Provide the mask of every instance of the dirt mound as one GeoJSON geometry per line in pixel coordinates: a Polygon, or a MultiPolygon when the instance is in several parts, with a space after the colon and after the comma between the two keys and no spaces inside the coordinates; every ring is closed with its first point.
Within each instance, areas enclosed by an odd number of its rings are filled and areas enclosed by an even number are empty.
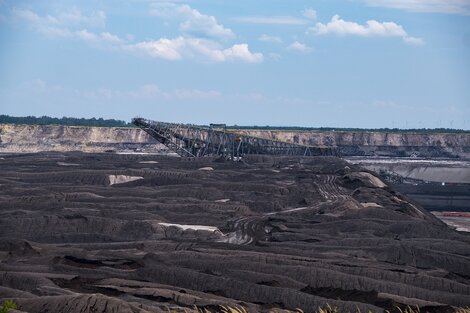
{"type": "Polygon", "coordinates": [[[421,307],[421,312],[450,312],[456,307],[470,306],[470,234],[455,231],[383,182],[372,173],[333,157],[289,157],[251,156],[237,163],[211,159],[188,159],[156,156],[66,153],[4,155],[0,169],[0,297],[14,300],[20,310],[27,312],[160,312],[194,310],[193,305],[217,312],[221,305],[242,306],[251,312],[267,312],[273,309],[303,309],[306,313],[327,304],[345,311],[397,312],[409,305],[421,307]],[[67,167],[62,164],[81,164],[67,167]]]}

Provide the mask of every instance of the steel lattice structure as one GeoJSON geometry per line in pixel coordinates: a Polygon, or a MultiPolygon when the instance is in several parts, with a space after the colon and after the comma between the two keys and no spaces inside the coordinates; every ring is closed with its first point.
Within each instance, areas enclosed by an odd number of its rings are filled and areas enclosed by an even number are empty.
{"type": "Polygon", "coordinates": [[[222,156],[229,159],[235,160],[239,160],[242,156],[250,154],[275,155],[320,156],[323,155],[337,155],[337,150],[331,147],[309,146],[243,135],[231,130],[226,130],[225,125],[197,126],[199,125],[171,123],[152,121],[137,117],[132,122],[158,141],[165,145],[171,150],[184,157],[222,156]]]}

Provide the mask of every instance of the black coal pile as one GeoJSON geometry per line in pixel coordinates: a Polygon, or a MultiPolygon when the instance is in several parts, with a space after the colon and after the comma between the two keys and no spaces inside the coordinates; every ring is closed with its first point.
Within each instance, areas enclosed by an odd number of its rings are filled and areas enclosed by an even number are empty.
{"type": "Polygon", "coordinates": [[[419,206],[384,183],[372,173],[333,157],[249,157],[240,162],[231,162],[218,159],[189,159],[159,156],[67,153],[40,153],[24,155],[3,155],[0,159],[0,300],[11,298],[22,312],[192,312],[202,308],[217,313],[224,306],[243,307],[250,312],[267,312],[300,309],[310,313],[327,304],[341,311],[398,312],[408,306],[419,307],[421,312],[453,312],[455,308],[470,306],[470,234],[455,232],[419,206]]]}

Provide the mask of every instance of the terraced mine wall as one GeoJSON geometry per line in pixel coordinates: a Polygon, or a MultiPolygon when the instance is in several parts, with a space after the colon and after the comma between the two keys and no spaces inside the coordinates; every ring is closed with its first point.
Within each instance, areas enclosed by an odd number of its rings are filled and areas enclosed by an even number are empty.
{"type": "Polygon", "coordinates": [[[401,158],[380,158],[352,157],[346,159],[350,162],[377,173],[397,189],[410,197],[428,210],[433,211],[455,211],[470,212],[470,160],[445,160],[435,159],[431,160],[423,159],[401,158]]]}
{"type": "Polygon", "coordinates": [[[157,142],[141,129],[136,128],[114,127],[92,127],[72,126],[50,125],[22,125],[0,124],[0,152],[8,152],[25,153],[45,151],[58,151],[62,152],[71,151],[94,152],[123,152],[127,151],[136,152],[148,152],[152,153],[167,152],[165,147],[157,142]]]}
{"type": "MultiPolygon", "coordinates": [[[[275,130],[236,130],[247,135],[277,140],[310,145],[337,146],[343,156],[372,156],[403,157],[416,156],[420,157],[463,158],[470,158],[470,134],[466,133],[453,134],[449,133],[422,134],[412,133],[358,132],[308,131],[304,132],[275,130]]],[[[160,152],[165,151],[165,147],[157,142],[143,131],[137,128],[85,127],[46,125],[20,125],[0,124],[0,152],[72,151],[78,150],[88,152],[121,151],[126,150],[148,152],[160,152]]]]}
{"type": "Polygon", "coordinates": [[[373,156],[396,157],[407,157],[414,156],[418,157],[443,158],[470,158],[470,133],[434,133],[430,134],[416,133],[359,132],[326,131],[324,132],[314,131],[298,132],[294,131],[270,130],[242,130],[244,134],[277,140],[293,142],[301,144],[312,145],[337,146],[343,156],[373,156]]]}

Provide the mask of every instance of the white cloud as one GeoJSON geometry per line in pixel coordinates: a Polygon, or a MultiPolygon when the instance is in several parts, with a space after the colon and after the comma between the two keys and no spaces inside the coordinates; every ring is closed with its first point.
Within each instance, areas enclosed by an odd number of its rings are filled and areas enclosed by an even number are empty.
{"type": "Polygon", "coordinates": [[[105,12],[101,11],[94,11],[89,15],[84,15],[78,8],[74,7],[69,10],[61,12],[54,17],[60,25],[69,25],[93,27],[101,27],[101,28],[105,27],[106,17],[105,12]]]}
{"type": "Polygon", "coordinates": [[[421,46],[425,45],[425,41],[421,38],[419,38],[406,36],[404,37],[403,38],[404,42],[408,44],[417,46],[421,46]]]}
{"type": "Polygon", "coordinates": [[[416,12],[421,12],[444,13],[453,14],[470,15],[470,0],[366,0],[367,4],[371,6],[392,8],[397,9],[401,9],[416,12]]]}
{"type": "Polygon", "coordinates": [[[28,9],[24,9],[14,8],[12,11],[13,16],[17,18],[25,21],[31,26],[38,32],[50,37],[72,37],[72,32],[58,23],[60,22],[54,17],[49,15],[42,17],[32,11],[28,9]]]}
{"type": "Polygon", "coordinates": [[[52,37],[68,37],[73,33],[68,29],[75,27],[104,27],[106,19],[106,14],[102,11],[94,11],[88,16],[83,14],[79,9],[75,8],[69,9],[71,10],[61,12],[56,15],[52,15],[40,16],[33,11],[28,9],[14,8],[12,12],[14,16],[27,22],[35,28],[39,32],[52,37]]]}
{"type": "Polygon", "coordinates": [[[304,25],[309,22],[304,19],[302,19],[290,16],[244,16],[240,17],[236,17],[232,20],[243,23],[256,24],[263,24],[286,25],[304,25]]]}
{"type": "Polygon", "coordinates": [[[184,100],[208,100],[218,98],[222,96],[221,92],[214,90],[207,90],[180,88],[164,90],[157,85],[152,83],[139,86],[133,89],[124,90],[105,88],[100,88],[89,90],[83,90],[50,84],[45,81],[40,79],[26,82],[20,85],[21,92],[33,92],[39,94],[48,94],[52,96],[61,95],[60,98],[65,94],[72,95],[77,98],[105,100],[143,100],[155,100],[160,99],[173,101],[184,100]]]}
{"type": "MultiPolygon", "coordinates": [[[[86,28],[72,29],[78,25],[88,23],[96,25],[96,21],[101,20],[106,15],[97,13],[86,18],[77,10],[72,10],[67,13],[54,16],[47,15],[42,17],[30,10],[18,10],[14,11],[16,16],[26,21],[38,31],[52,37],[66,37],[78,39],[96,48],[126,51],[142,54],[171,61],[196,58],[205,61],[215,62],[238,61],[258,63],[263,61],[263,53],[252,53],[246,43],[236,44],[226,48],[214,39],[189,37],[186,35],[177,37],[173,39],[163,38],[156,40],[149,40],[131,44],[127,41],[109,32],[99,32],[90,31],[86,28]],[[73,25],[69,28],[63,25],[73,25]]],[[[204,15],[186,5],[179,5],[172,3],[165,3],[165,5],[153,7],[161,9],[152,13],[161,16],[184,16],[184,21],[179,25],[183,33],[203,33],[207,36],[225,39],[234,36],[233,32],[217,22],[215,17],[204,15]]]]}
{"type": "Polygon", "coordinates": [[[368,20],[364,26],[355,22],[342,20],[339,15],[334,15],[328,24],[318,23],[309,29],[309,31],[317,35],[327,35],[331,34],[343,36],[351,35],[351,36],[374,37],[401,37],[405,43],[416,45],[419,43],[424,44],[424,40],[420,38],[410,37],[401,25],[399,25],[393,22],[379,22],[375,20],[368,20]]]}
{"type": "Polygon", "coordinates": [[[201,13],[197,10],[192,8],[187,4],[179,5],[179,4],[164,2],[166,3],[153,3],[150,13],[155,16],[168,19],[179,19],[183,21],[179,24],[180,31],[186,34],[200,36],[205,36],[213,38],[226,39],[234,38],[236,36],[231,29],[225,28],[222,24],[218,23],[217,19],[213,16],[206,15],[201,13]]]}
{"type": "MultiPolygon", "coordinates": [[[[51,38],[61,38],[72,37],[79,34],[71,29],[75,28],[79,28],[84,26],[89,27],[104,27],[106,18],[105,12],[101,11],[92,12],[90,15],[83,15],[81,11],[76,8],[61,12],[56,15],[51,15],[41,16],[29,9],[14,8],[12,11],[13,16],[27,22],[36,31],[51,38]]],[[[88,34],[80,34],[79,36],[85,36],[88,34]]]]}
{"type": "Polygon", "coordinates": [[[227,60],[242,60],[248,62],[254,63],[258,63],[263,61],[263,55],[260,53],[253,53],[249,51],[249,49],[248,44],[238,44],[234,45],[230,48],[222,50],[224,55],[227,60]]]}
{"type": "Polygon", "coordinates": [[[12,11],[13,15],[26,21],[32,23],[42,23],[53,22],[46,19],[45,18],[42,22],[43,18],[39,17],[36,13],[30,10],[26,9],[22,9],[14,8],[12,11]]]}
{"type": "Polygon", "coordinates": [[[175,61],[180,59],[198,57],[213,62],[219,62],[240,60],[241,61],[256,63],[264,61],[262,53],[254,53],[250,52],[247,44],[237,44],[224,50],[217,42],[208,39],[194,38],[187,38],[181,36],[173,39],[164,38],[154,41],[146,41],[123,47],[128,51],[147,54],[152,57],[175,61]]]}
{"type": "Polygon", "coordinates": [[[258,38],[260,41],[274,43],[282,43],[282,39],[280,37],[263,34],[258,38]]]}
{"type": "Polygon", "coordinates": [[[123,44],[125,41],[117,36],[112,34],[108,32],[105,32],[101,33],[101,38],[104,39],[102,40],[111,44],[117,44],[115,45],[123,44]]]}
{"type": "Polygon", "coordinates": [[[153,100],[157,99],[172,100],[205,100],[216,99],[222,95],[220,92],[212,90],[186,89],[182,88],[171,90],[162,90],[157,84],[147,84],[138,87],[132,90],[119,90],[104,88],[100,88],[93,91],[78,92],[81,94],[89,98],[103,98],[108,100],[119,99],[142,100],[153,100]]]}
{"type": "Polygon", "coordinates": [[[303,16],[309,19],[315,20],[317,18],[317,14],[316,10],[315,10],[311,8],[308,8],[304,10],[303,9],[302,14],[303,16]]]}
{"type": "Polygon", "coordinates": [[[103,32],[100,34],[90,31],[85,28],[81,28],[81,26],[98,27],[103,27],[105,22],[106,17],[105,13],[101,11],[93,12],[88,16],[82,14],[80,10],[73,8],[67,11],[61,12],[54,16],[50,15],[40,16],[32,10],[15,8],[12,12],[13,16],[27,22],[34,30],[48,37],[55,38],[72,38],[79,39],[89,44],[104,46],[105,45],[120,45],[126,42],[117,36],[108,32],[103,32]]]}
{"type": "Polygon", "coordinates": [[[407,35],[402,26],[392,22],[387,22],[381,23],[374,20],[370,20],[366,22],[366,25],[361,25],[355,22],[346,21],[341,19],[339,15],[336,15],[332,17],[331,21],[326,24],[321,23],[317,23],[314,27],[310,28],[310,31],[318,35],[325,35],[329,34],[344,35],[367,36],[397,36],[402,37],[407,35]]]}
{"type": "Polygon", "coordinates": [[[172,93],[176,99],[183,100],[197,100],[214,99],[222,96],[220,92],[212,90],[206,91],[204,91],[196,89],[175,89],[172,93]]]}
{"type": "Polygon", "coordinates": [[[39,26],[36,30],[40,33],[49,37],[54,38],[68,38],[73,36],[73,34],[69,29],[65,28],[46,26],[39,26]]]}
{"type": "Polygon", "coordinates": [[[113,45],[119,46],[125,43],[125,41],[117,36],[112,34],[108,32],[103,32],[100,34],[94,33],[89,31],[85,29],[81,29],[83,30],[77,31],[74,34],[77,38],[82,40],[90,44],[113,45]]]}
{"type": "Polygon", "coordinates": [[[147,41],[141,42],[131,45],[126,46],[125,48],[130,51],[143,52],[147,54],[152,57],[160,58],[168,60],[178,60],[182,59],[182,55],[181,51],[185,45],[185,41],[183,37],[179,37],[172,40],[173,39],[162,38],[156,41],[147,41]]]}
{"type": "Polygon", "coordinates": [[[99,37],[95,34],[84,29],[85,30],[78,31],[75,33],[78,38],[84,41],[91,43],[95,43],[99,41],[99,37]]]}
{"type": "Polygon", "coordinates": [[[308,53],[313,51],[313,48],[311,48],[302,43],[295,41],[286,48],[289,50],[294,51],[302,53],[308,53]]]}
{"type": "Polygon", "coordinates": [[[183,5],[181,5],[171,1],[155,1],[150,4],[150,13],[151,15],[159,17],[168,19],[180,17],[180,15],[177,9],[178,8],[183,5]]]}

